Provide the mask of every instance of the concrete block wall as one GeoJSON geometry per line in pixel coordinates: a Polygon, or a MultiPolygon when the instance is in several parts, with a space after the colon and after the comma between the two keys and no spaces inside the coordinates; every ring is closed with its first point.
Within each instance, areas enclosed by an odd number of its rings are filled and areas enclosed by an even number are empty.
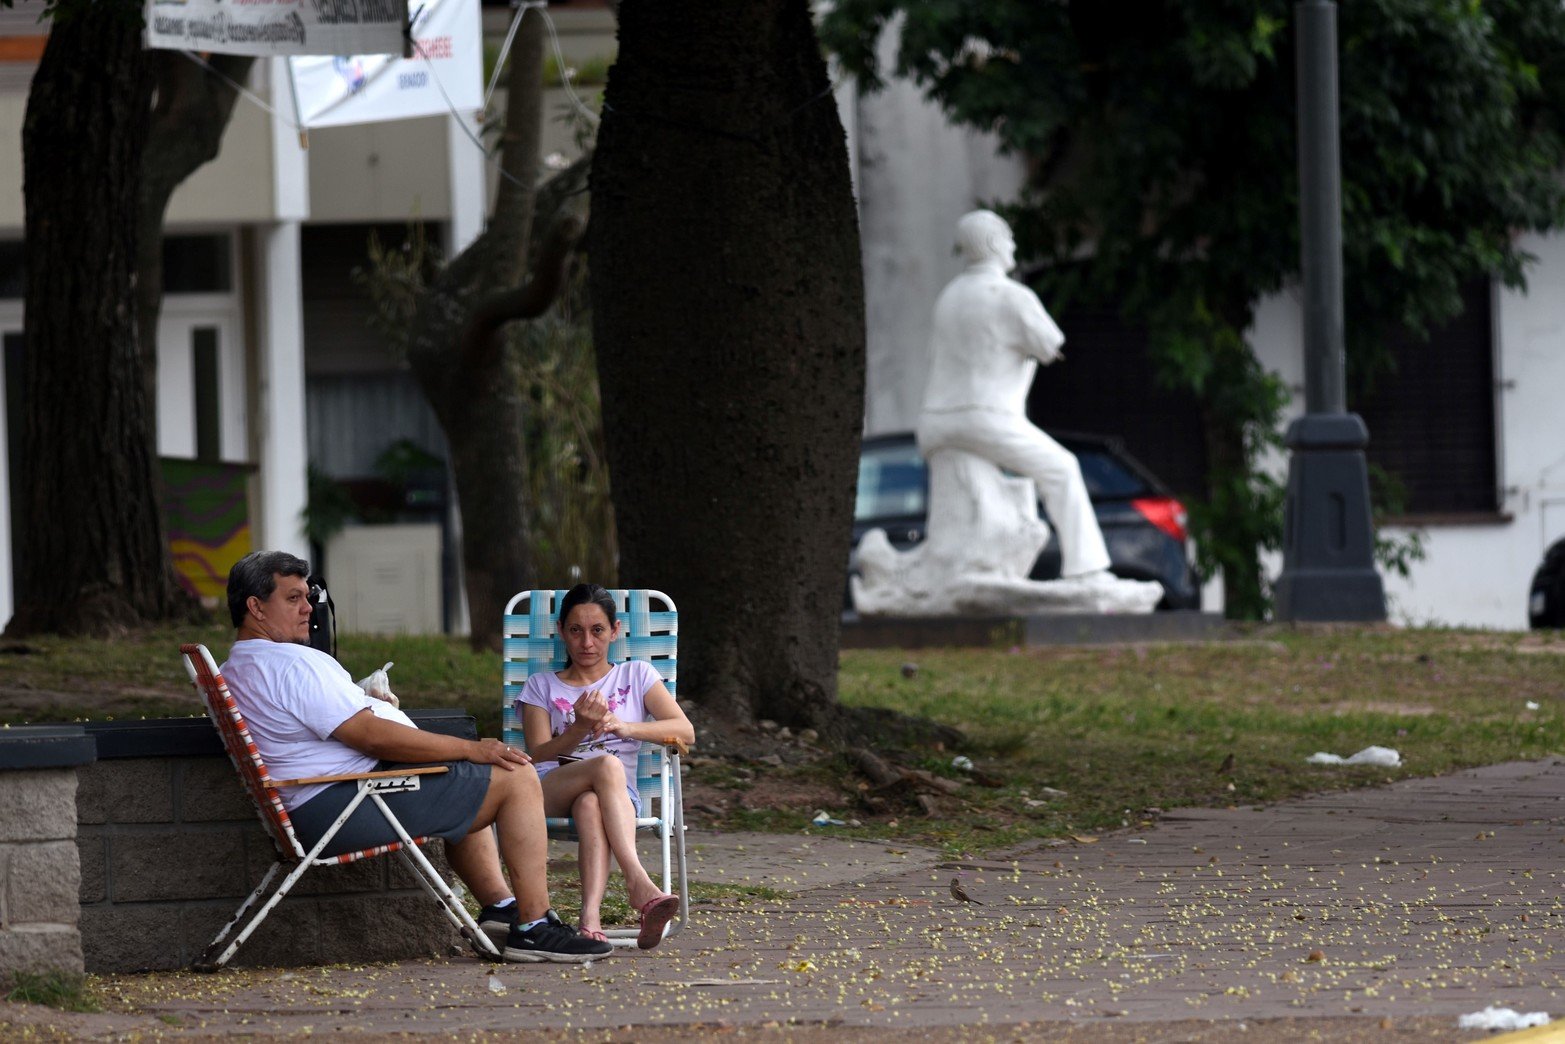
{"type": "Polygon", "coordinates": [[[77,894],[80,878],[76,840],[77,768],[94,757],[93,744],[79,727],[6,729],[0,736],[0,981],[7,989],[16,972],[81,974],[84,969],[82,939],[78,924],[77,894]]]}
{"type": "MultiPolygon", "coordinates": [[[[274,849],[206,719],[87,726],[97,736],[99,760],[83,769],[76,805],[80,821],[75,847],[80,857],[79,910],[86,969],[92,973],[187,967],[204,949],[277,859],[274,849]]],[[[238,952],[234,965],[287,965],[403,959],[446,953],[461,940],[397,855],[340,866],[311,868],[238,952]]],[[[441,712],[420,724],[460,734],[473,732],[471,718],[441,712]]],[[[450,881],[440,841],[423,849],[450,881]]]]}

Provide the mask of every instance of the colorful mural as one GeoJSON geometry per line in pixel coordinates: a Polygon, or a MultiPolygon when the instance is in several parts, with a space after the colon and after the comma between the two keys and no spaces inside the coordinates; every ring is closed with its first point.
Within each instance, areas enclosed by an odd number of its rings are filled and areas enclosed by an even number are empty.
{"type": "Polygon", "coordinates": [[[229,568],[252,549],[248,491],[254,466],[164,458],[160,460],[164,487],[165,519],[172,559],[182,586],[211,608],[222,604],[229,568]]]}

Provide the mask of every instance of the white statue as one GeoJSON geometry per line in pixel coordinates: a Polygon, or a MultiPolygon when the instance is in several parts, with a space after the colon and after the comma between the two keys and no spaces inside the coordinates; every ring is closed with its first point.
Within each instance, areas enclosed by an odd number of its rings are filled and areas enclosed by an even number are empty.
{"type": "Polygon", "coordinates": [[[928,380],[916,436],[930,469],[930,504],[927,541],[905,553],[896,551],[879,529],[868,532],[859,544],[860,573],[852,585],[856,608],[862,614],[927,615],[1056,611],[1148,612],[1163,595],[1160,584],[1118,580],[1107,571],[1110,561],[1076,457],[1029,422],[1025,412],[1026,397],[1039,364],[1058,361],[1065,338],[1033,292],[1007,276],[1015,266],[1015,243],[1008,225],[994,213],[982,210],[966,214],[958,224],[958,247],[969,265],[940,294],[935,304],[928,380]],[[1035,582],[1026,578],[1049,534],[1036,509],[1038,490],[1058,531],[1062,556],[1061,580],[1035,582]],[[1023,478],[1006,477],[1002,466],[1023,478]]]}

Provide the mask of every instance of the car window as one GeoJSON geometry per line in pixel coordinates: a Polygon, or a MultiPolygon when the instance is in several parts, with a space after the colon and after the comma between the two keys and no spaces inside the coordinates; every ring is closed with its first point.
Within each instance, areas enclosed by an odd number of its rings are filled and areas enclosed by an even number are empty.
{"type": "Polygon", "coordinates": [[[883,517],[918,516],[927,512],[927,471],[915,445],[910,443],[866,448],[860,459],[854,514],[855,522],[883,517]]]}
{"type": "Polygon", "coordinates": [[[1077,452],[1084,480],[1090,496],[1095,499],[1132,497],[1146,494],[1150,491],[1146,483],[1122,462],[1105,451],[1086,449],[1077,452]]]}

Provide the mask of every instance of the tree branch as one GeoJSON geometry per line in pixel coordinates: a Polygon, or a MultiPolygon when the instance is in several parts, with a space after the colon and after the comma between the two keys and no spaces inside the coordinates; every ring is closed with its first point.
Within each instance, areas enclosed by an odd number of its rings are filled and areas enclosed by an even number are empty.
{"type": "Polygon", "coordinates": [[[501,138],[501,169],[506,175],[500,180],[486,237],[495,241],[487,250],[489,260],[486,270],[492,280],[489,285],[511,286],[522,277],[532,233],[536,192],[539,178],[542,111],[542,70],[546,35],[542,15],[531,10],[523,16],[509,59],[505,121],[501,138]]]}
{"type": "Polygon", "coordinates": [[[469,367],[479,367],[487,363],[499,351],[501,340],[498,333],[506,323],[517,320],[534,318],[547,309],[556,297],[562,284],[567,257],[584,230],[584,222],[577,215],[567,215],[552,227],[540,254],[531,279],[524,285],[490,293],[476,303],[462,336],[464,363],[469,367]]]}

